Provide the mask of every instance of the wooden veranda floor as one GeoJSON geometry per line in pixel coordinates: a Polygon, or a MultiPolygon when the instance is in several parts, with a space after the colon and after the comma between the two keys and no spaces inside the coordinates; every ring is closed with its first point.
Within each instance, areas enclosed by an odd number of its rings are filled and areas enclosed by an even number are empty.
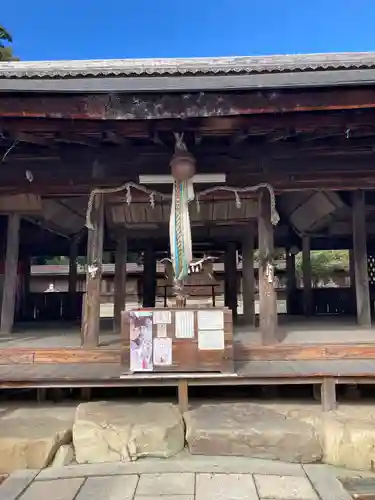
{"type": "MultiPolygon", "coordinates": [[[[322,318],[306,321],[297,318],[289,319],[279,325],[280,341],[277,345],[262,346],[258,329],[239,324],[234,329],[235,375],[209,374],[184,374],[191,385],[225,385],[287,383],[314,383],[325,377],[339,377],[342,382],[362,379],[366,382],[375,382],[375,329],[361,330],[353,322],[346,319],[322,318]]],[[[120,337],[109,330],[109,322],[104,321],[98,348],[85,350],[80,347],[80,333],[77,327],[26,325],[11,335],[0,337],[0,387],[87,386],[173,385],[184,375],[135,375],[123,377],[120,361],[120,337]]]]}

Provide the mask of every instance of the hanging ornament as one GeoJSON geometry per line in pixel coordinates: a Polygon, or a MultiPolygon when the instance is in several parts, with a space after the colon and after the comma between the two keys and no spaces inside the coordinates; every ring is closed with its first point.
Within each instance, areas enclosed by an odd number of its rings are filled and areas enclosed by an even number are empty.
{"type": "Polygon", "coordinates": [[[195,172],[195,166],[196,164],[194,156],[188,152],[187,147],[183,139],[183,134],[174,133],[176,142],[175,147],[175,153],[170,161],[171,173],[174,179],[178,182],[182,182],[190,180],[194,176],[195,172]]]}
{"type": "Polygon", "coordinates": [[[178,182],[182,182],[190,180],[194,176],[195,172],[195,160],[193,156],[189,152],[185,151],[179,151],[177,150],[172,159],[170,163],[171,169],[171,173],[174,179],[178,182]]]}
{"type": "Polygon", "coordinates": [[[187,150],[186,145],[183,140],[183,134],[175,134],[176,143],[175,148],[175,153],[170,163],[172,175],[174,179],[170,220],[170,241],[171,259],[174,275],[174,287],[178,305],[183,305],[186,303],[183,284],[189,273],[190,265],[193,259],[191,229],[188,203],[194,199],[194,192],[192,179],[195,173],[195,159],[187,150]]]}

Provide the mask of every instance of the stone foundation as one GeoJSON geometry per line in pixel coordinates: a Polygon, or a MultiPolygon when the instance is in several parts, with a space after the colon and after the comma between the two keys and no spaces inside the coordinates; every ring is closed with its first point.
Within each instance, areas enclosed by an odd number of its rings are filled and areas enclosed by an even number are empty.
{"type": "Polygon", "coordinates": [[[184,414],[183,419],[176,405],[164,403],[131,404],[110,402],[81,403],[78,407],[59,405],[29,405],[22,408],[10,407],[0,407],[0,475],[19,469],[37,469],[49,466],[58,467],[69,464],[73,460],[79,463],[95,463],[129,461],[145,456],[167,458],[179,453],[185,446],[185,438],[191,454],[212,455],[233,455],[305,463],[321,461],[332,465],[361,470],[372,470],[375,457],[375,406],[358,405],[354,406],[340,405],[338,411],[322,414],[320,405],[249,403],[221,403],[199,406],[184,414]]]}
{"type": "Polygon", "coordinates": [[[82,403],[77,409],[73,430],[73,442],[77,463],[86,463],[128,461],[147,456],[165,458],[172,456],[184,449],[184,426],[181,414],[175,405],[163,403],[130,404],[106,402],[82,403]]]}
{"type": "Polygon", "coordinates": [[[322,458],[322,449],[319,437],[312,425],[292,417],[288,418],[284,415],[260,405],[244,403],[233,403],[235,404],[204,405],[197,409],[184,414],[186,426],[186,438],[189,450],[192,454],[215,455],[233,455],[301,463],[316,462],[322,458]]]}
{"type": "Polygon", "coordinates": [[[32,407],[16,408],[9,407],[0,409],[0,473],[8,473],[20,469],[38,469],[48,466],[51,462],[60,446],[72,442],[72,430],[74,419],[75,407],[45,407],[41,405],[32,407]]]}

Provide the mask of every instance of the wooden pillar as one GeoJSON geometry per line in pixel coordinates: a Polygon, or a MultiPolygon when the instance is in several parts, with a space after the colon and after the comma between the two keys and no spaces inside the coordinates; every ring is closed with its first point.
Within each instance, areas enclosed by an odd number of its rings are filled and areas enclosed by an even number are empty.
{"type": "Polygon", "coordinates": [[[104,202],[102,193],[95,196],[91,215],[91,219],[94,227],[93,229],[88,229],[87,261],[86,291],[84,312],[82,326],[82,338],[81,342],[83,347],[95,347],[99,345],[100,313],[100,298],[102,269],[104,226],[104,202]]]}
{"type": "Polygon", "coordinates": [[[334,378],[328,377],[324,377],[322,382],[321,389],[321,396],[322,412],[328,412],[333,411],[337,408],[336,393],[336,382],[334,378]]]}
{"type": "Polygon", "coordinates": [[[355,272],[354,253],[353,249],[349,249],[349,270],[350,284],[351,306],[350,311],[351,309],[351,315],[352,313],[355,317],[357,313],[356,302],[356,295],[355,276],[355,272]]]}
{"type": "Polygon", "coordinates": [[[8,219],[6,249],[5,265],[3,291],[2,297],[1,320],[1,326],[0,324],[1,333],[7,334],[12,332],[14,322],[16,302],[17,282],[18,266],[19,246],[20,218],[19,214],[9,214],[8,219]]]}
{"type": "Polygon", "coordinates": [[[22,256],[19,255],[19,260],[21,260],[22,264],[23,273],[22,278],[22,300],[21,305],[22,311],[21,316],[22,320],[29,320],[33,318],[30,315],[29,305],[30,299],[30,292],[31,270],[31,257],[27,253],[22,256]]]}
{"type": "Polygon", "coordinates": [[[31,258],[28,254],[25,258],[25,269],[24,282],[24,286],[25,294],[28,296],[31,292],[31,258]]]}
{"type": "Polygon", "coordinates": [[[77,237],[73,237],[70,242],[69,263],[68,289],[69,301],[69,320],[76,320],[76,307],[77,287],[78,273],[77,264],[78,252],[79,240],[77,237]]]}
{"type": "Polygon", "coordinates": [[[289,250],[286,250],[286,260],[287,282],[287,314],[294,314],[293,305],[293,301],[294,295],[296,288],[296,276],[295,259],[295,255],[291,254],[289,250]]]}
{"type": "Polygon", "coordinates": [[[225,276],[225,304],[232,312],[234,321],[237,317],[238,295],[237,276],[237,247],[236,242],[228,242],[225,252],[224,264],[225,276]]]}
{"type": "Polygon", "coordinates": [[[252,225],[247,229],[247,233],[244,239],[242,247],[242,290],[243,312],[245,323],[249,325],[255,325],[255,298],[254,294],[255,290],[254,263],[254,226],[252,225]]]}
{"type": "Polygon", "coordinates": [[[357,191],[353,192],[353,248],[355,275],[356,305],[357,303],[357,319],[358,325],[367,328],[371,326],[371,316],[368,273],[367,250],[367,246],[366,242],[367,238],[366,227],[365,202],[364,191],[357,191]]]}
{"type": "Polygon", "coordinates": [[[188,391],[188,384],[187,380],[182,380],[182,379],[178,381],[178,402],[179,408],[182,414],[188,411],[189,410],[188,391]]]}
{"type": "Polygon", "coordinates": [[[312,281],[311,258],[311,239],[309,235],[304,235],[302,238],[302,263],[303,285],[303,296],[304,312],[305,316],[311,316],[313,312],[312,293],[312,281]]]}
{"type": "Polygon", "coordinates": [[[120,333],[121,327],[121,312],[125,309],[126,301],[126,277],[127,255],[127,238],[125,233],[123,233],[118,236],[116,248],[115,259],[114,293],[114,330],[120,333]]]}
{"type": "Polygon", "coordinates": [[[154,249],[151,244],[144,250],[144,254],[143,287],[143,307],[151,308],[155,307],[156,295],[156,258],[155,254],[154,249]]]}
{"type": "Polygon", "coordinates": [[[274,230],[271,221],[271,212],[269,192],[263,189],[259,196],[258,227],[259,255],[260,262],[259,267],[259,321],[262,338],[262,342],[264,345],[277,343],[277,293],[274,287],[274,267],[272,262],[274,250],[274,230]]]}

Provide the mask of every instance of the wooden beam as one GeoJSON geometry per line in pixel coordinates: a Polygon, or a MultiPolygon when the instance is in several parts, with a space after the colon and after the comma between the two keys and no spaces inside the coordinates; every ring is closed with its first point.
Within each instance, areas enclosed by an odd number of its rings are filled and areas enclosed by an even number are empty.
{"type": "Polygon", "coordinates": [[[7,237],[6,246],[5,268],[1,312],[1,323],[0,327],[1,333],[11,333],[14,323],[17,287],[18,267],[20,228],[20,215],[16,213],[8,215],[7,237]]]}
{"type": "Polygon", "coordinates": [[[312,315],[312,280],[311,257],[311,239],[310,235],[304,235],[302,238],[302,262],[303,284],[303,298],[304,314],[308,317],[312,315]]]}
{"type": "Polygon", "coordinates": [[[23,132],[19,132],[15,134],[10,138],[19,142],[23,142],[33,144],[45,146],[50,146],[48,147],[54,146],[53,140],[44,137],[38,136],[32,133],[23,132]]]}
{"type": "Polygon", "coordinates": [[[59,143],[66,144],[71,144],[84,146],[91,147],[96,147],[100,146],[100,140],[96,140],[90,137],[82,135],[61,131],[59,131],[54,138],[56,148],[59,143]]]}
{"type": "Polygon", "coordinates": [[[82,340],[81,342],[83,347],[94,347],[99,345],[100,313],[100,298],[102,270],[103,248],[104,224],[104,203],[103,194],[95,195],[91,217],[94,229],[88,229],[87,258],[87,269],[86,286],[85,303],[82,328],[82,340]]]}
{"type": "MultiPolygon", "coordinates": [[[[198,131],[203,134],[215,132],[233,135],[235,131],[237,135],[264,135],[272,130],[284,137],[287,132],[294,134],[303,133],[315,134],[319,129],[324,131],[331,130],[342,131],[344,136],[348,127],[353,131],[361,127],[372,127],[375,117],[374,109],[352,110],[316,114],[307,112],[287,112],[272,115],[271,121],[268,114],[237,115],[233,117],[219,116],[209,119],[203,118],[199,120],[195,118],[184,120],[184,130],[198,131]]],[[[91,135],[106,134],[110,128],[109,135],[116,134],[127,138],[132,137],[154,138],[153,142],[158,145],[163,143],[154,135],[162,132],[170,132],[181,128],[181,120],[165,120],[161,118],[150,121],[148,120],[126,121],[112,120],[100,121],[84,120],[72,122],[62,118],[46,118],[39,120],[32,118],[22,117],[17,120],[0,119],[0,129],[4,135],[13,136],[18,132],[55,134],[61,132],[68,134],[78,134],[91,135]]],[[[275,138],[275,134],[271,137],[275,138]]]]}
{"type": "Polygon", "coordinates": [[[155,307],[156,293],[157,278],[156,277],[156,258],[154,248],[151,243],[145,248],[143,261],[144,266],[143,275],[143,307],[155,307]]]}
{"type": "Polygon", "coordinates": [[[370,109],[375,107],[375,93],[372,87],[342,87],[299,90],[282,90],[268,89],[232,92],[172,92],[135,93],[123,94],[120,99],[114,99],[112,94],[99,93],[81,94],[48,94],[40,95],[36,93],[18,95],[0,94],[0,117],[13,118],[46,118],[84,120],[125,120],[176,119],[205,117],[232,116],[251,114],[275,114],[293,112],[301,113],[307,111],[333,111],[355,109],[370,109]]]}
{"type": "Polygon", "coordinates": [[[369,287],[367,253],[367,240],[364,191],[355,191],[352,196],[353,216],[353,252],[355,272],[355,282],[357,313],[357,321],[360,326],[367,328],[371,327],[371,313],[369,287]]]}
{"type": "Polygon", "coordinates": [[[269,192],[263,189],[259,194],[258,232],[259,252],[260,256],[259,273],[259,319],[263,345],[272,344],[277,343],[277,294],[274,285],[274,267],[272,263],[274,248],[274,229],[271,222],[271,210],[269,192]]]}
{"type": "Polygon", "coordinates": [[[246,234],[242,246],[242,287],[243,309],[243,314],[246,324],[255,326],[255,295],[254,297],[255,287],[254,262],[254,226],[252,223],[246,230],[246,234]]]}
{"type": "MultiPolygon", "coordinates": [[[[295,345],[287,345],[283,344],[263,346],[235,343],[234,346],[234,359],[238,361],[282,361],[345,360],[375,359],[375,345],[367,344],[332,344],[328,343],[319,345],[318,344],[312,345],[305,344],[295,345]]],[[[319,331],[320,327],[317,323],[316,327],[307,332],[313,337],[315,331],[319,331]]],[[[359,332],[353,329],[353,339],[359,332]]],[[[340,369],[338,374],[342,375],[340,369]]],[[[317,373],[321,373],[318,369],[317,373]]]]}
{"type": "Polygon", "coordinates": [[[238,299],[238,287],[237,264],[237,246],[236,242],[229,241],[226,246],[224,259],[225,279],[225,305],[232,311],[233,319],[235,321],[237,317],[238,299]]]}
{"type": "Polygon", "coordinates": [[[126,235],[123,231],[118,237],[117,241],[115,257],[115,265],[114,288],[114,330],[119,333],[121,329],[121,312],[125,309],[126,301],[126,275],[127,253],[127,239],[126,235]]]}
{"type": "MultiPolygon", "coordinates": [[[[266,181],[271,183],[278,192],[308,189],[331,189],[336,190],[371,189],[375,189],[375,176],[372,167],[371,153],[363,155],[355,153],[326,157],[321,157],[295,158],[270,158],[271,150],[267,154],[267,172],[260,173],[263,159],[243,157],[231,158],[217,152],[202,151],[206,173],[213,173],[220,161],[222,171],[227,173],[227,184],[235,186],[251,185],[266,181]]],[[[36,156],[30,157],[30,151],[17,158],[15,151],[6,157],[6,164],[0,171],[0,192],[5,194],[28,193],[31,187],[34,194],[61,196],[75,194],[87,195],[91,188],[90,181],[92,173],[92,159],[80,153],[78,158],[69,153],[67,157],[72,156],[71,160],[50,157],[42,160],[36,156]],[[25,169],[30,170],[35,178],[31,185],[25,177],[25,169]]],[[[151,167],[147,150],[141,147],[137,151],[137,162],[131,156],[124,158],[116,148],[109,148],[111,153],[103,153],[106,170],[105,178],[99,180],[102,187],[118,186],[127,180],[138,181],[138,174],[167,173],[165,169],[168,162],[168,152],[155,157],[151,167]]],[[[135,191],[132,196],[138,196],[135,191]]],[[[221,196],[221,192],[214,196],[221,196]]]]}

